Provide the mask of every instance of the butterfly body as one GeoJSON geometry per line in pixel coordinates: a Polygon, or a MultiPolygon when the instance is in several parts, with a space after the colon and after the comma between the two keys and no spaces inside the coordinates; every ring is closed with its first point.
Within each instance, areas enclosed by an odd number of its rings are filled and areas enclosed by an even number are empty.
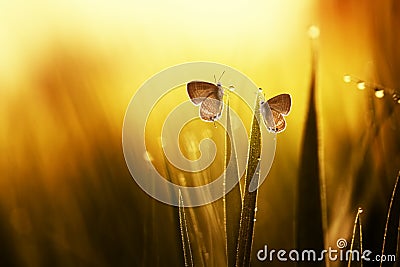
{"type": "Polygon", "coordinates": [[[192,81],[187,84],[187,91],[189,96],[192,103],[196,105],[200,105],[200,118],[206,121],[211,122],[219,119],[221,116],[223,108],[223,97],[224,93],[222,85],[219,81],[217,84],[201,81],[192,81]]]}
{"type": "Polygon", "coordinates": [[[288,94],[280,94],[270,99],[266,102],[260,102],[260,110],[264,120],[265,125],[270,132],[278,133],[284,131],[286,127],[286,122],[283,116],[287,116],[289,114],[291,107],[291,96],[288,94]]]}

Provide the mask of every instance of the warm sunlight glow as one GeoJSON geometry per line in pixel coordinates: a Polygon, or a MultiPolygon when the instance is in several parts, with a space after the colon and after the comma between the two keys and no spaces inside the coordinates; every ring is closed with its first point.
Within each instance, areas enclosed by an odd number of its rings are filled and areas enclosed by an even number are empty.
{"type": "MultiPolygon", "coordinates": [[[[362,205],[368,226],[362,229],[374,240],[364,247],[379,246],[383,239],[372,230],[381,232],[394,179],[393,169],[400,167],[399,138],[400,85],[396,75],[400,72],[398,12],[393,0],[376,1],[258,0],[247,1],[129,0],[113,1],[101,0],[13,1],[0,1],[0,236],[2,244],[0,266],[178,266],[184,263],[179,224],[179,209],[159,202],[148,195],[133,179],[124,157],[126,151],[144,162],[132,165],[155,171],[168,181],[190,187],[208,184],[219,177],[238,180],[236,167],[231,169],[229,175],[223,176],[229,158],[248,174],[265,164],[265,157],[254,152],[258,136],[251,126],[260,96],[264,102],[279,94],[291,94],[290,115],[282,117],[287,110],[279,100],[272,101],[274,119],[287,129],[275,136],[274,159],[266,180],[256,194],[258,209],[252,255],[248,259],[255,260],[257,252],[266,242],[273,247],[292,248],[297,246],[297,237],[309,238],[294,227],[299,218],[318,223],[305,204],[302,212],[297,206],[300,199],[322,208],[309,193],[325,190],[327,220],[323,233],[317,235],[326,246],[335,244],[337,237],[350,237],[357,208],[362,205]],[[172,66],[195,61],[215,62],[239,71],[249,79],[254,88],[228,77],[228,70],[223,77],[223,114],[227,115],[228,105],[244,123],[245,135],[230,138],[222,126],[222,119],[207,122],[196,117],[176,126],[187,114],[183,112],[167,117],[177,105],[187,102],[194,115],[208,109],[192,104],[187,91],[188,79],[172,86],[167,80],[159,85],[173,91],[165,94],[148,87],[129,122],[144,130],[137,135],[125,135],[133,144],[124,152],[123,131],[127,108],[132,98],[151,77],[172,66]],[[194,166],[201,157],[210,160],[211,164],[197,172],[179,169],[162,151],[172,151],[194,166]],[[252,105],[243,102],[242,91],[252,95],[252,105]],[[304,176],[306,182],[317,177],[314,189],[299,180],[304,176]],[[231,140],[253,149],[240,150],[231,140]],[[318,171],[308,176],[307,164],[318,171]],[[136,149],[139,144],[146,144],[139,154],[136,149]],[[163,124],[168,117],[171,126],[163,128],[163,124]],[[245,171],[248,158],[254,163],[245,171]],[[136,123],[141,119],[146,122],[145,126],[136,123]],[[254,132],[253,144],[248,137],[254,132]]],[[[240,209],[245,189],[240,187],[229,199],[219,199],[205,206],[185,209],[194,266],[236,266],[225,261],[236,252],[238,236],[232,239],[234,248],[229,252],[225,243],[232,234],[226,224],[229,220],[240,222],[231,215],[240,209]],[[224,217],[224,205],[235,199],[235,193],[239,199],[224,217]]],[[[204,77],[190,76],[190,80],[217,80],[223,72],[204,67],[204,77]]],[[[176,194],[161,187],[154,191],[166,192],[172,199],[176,194]]],[[[230,124],[231,131],[238,132],[239,122],[230,124]]],[[[153,182],[151,171],[142,178],[153,182]]],[[[266,130],[264,118],[260,124],[266,130]]],[[[216,105],[208,104],[211,111],[216,105]]]]}

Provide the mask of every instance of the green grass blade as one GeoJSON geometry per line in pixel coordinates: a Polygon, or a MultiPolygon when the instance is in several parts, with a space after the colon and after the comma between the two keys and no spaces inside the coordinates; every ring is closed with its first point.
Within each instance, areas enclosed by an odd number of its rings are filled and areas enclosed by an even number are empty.
{"type": "MultiPolygon", "coordinates": [[[[396,255],[397,263],[399,258],[399,243],[400,235],[399,237],[400,217],[400,185],[399,187],[400,172],[399,172],[395,183],[388,211],[387,218],[383,240],[381,259],[384,254],[387,258],[388,255],[396,255]]],[[[387,266],[393,266],[393,262],[387,261],[386,262],[380,261],[380,267],[387,266]]]]}
{"type": "Polygon", "coordinates": [[[241,212],[240,226],[236,258],[236,266],[250,266],[251,252],[255,218],[257,195],[258,190],[251,192],[249,190],[250,181],[255,177],[261,153],[261,136],[260,127],[257,118],[260,118],[259,103],[259,97],[256,102],[254,117],[253,118],[250,136],[250,145],[248,161],[246,166],[245,183],[245,188],[242,213],[241,212]]]}
{"type": "Polygon", "coordinates": [[[226,240],[226,244],[227,260],[228,266],[235,266],[236,256],[236,251],[239,232],[240,224],[240,216],[242,208],[242,203],[240,187],[240,180],[238,167],[237,162],[237,158],[236,151],[233,140],[230,140],[228,133],[230,134],[231,138],[233,138],[229,106],[229,99],[227,105],[227,127],[225,137],[225,168],[224,166],[225,174],[224,173],[225,187],[226,185],[227,176],[239,181],[236,185],[231,191],[224,195],[224,221],[226,240]],[[229,156],[234,158],[236,163],[233,168],[227,168],[229,161],[229,156]]]}

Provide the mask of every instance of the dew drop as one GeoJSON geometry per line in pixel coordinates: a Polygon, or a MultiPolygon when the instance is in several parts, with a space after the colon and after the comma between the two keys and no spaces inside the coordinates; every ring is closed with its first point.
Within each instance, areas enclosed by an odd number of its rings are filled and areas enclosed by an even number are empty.
{"type": "Polygon", "coordinates": [[[232,91],[230,92],[235,91],[235,86],[234,85],[230,85],[229,87],[229,91],[232,91]]]}
{"type": "Polygon", "coordinates": [[[383,98],[384,96],[384,90],[380,88],[375,88],[375,96],[378,98],[383,98]]]}
{"type": "Polygon", "coordinates": [[[400,104],[400,95],[396,94],[398,93],[393,93],[392,98],[393,96],[393,99],[395,102],[400,104]]]}
{"type": "Polygon", "coordinates": [[[361,81],[360,80],[357,84],[357,88],[360,90],[364,90],[366,87],[365,82],[361,81]]]}
{"type": "Polygon", "coordinates": [[[351,76],[349,75],[345,75],[344,74],[343,79],[345,83],[350,83],[351,81],[351,76]]]}
{"type": "Polygon", "coordinates": [[[320,30],[317,26],[313,25],[311,26],[310,26],[308,30],[308,34],[311,39],[316,39],[318,38],[320,34],[320,30]]]}

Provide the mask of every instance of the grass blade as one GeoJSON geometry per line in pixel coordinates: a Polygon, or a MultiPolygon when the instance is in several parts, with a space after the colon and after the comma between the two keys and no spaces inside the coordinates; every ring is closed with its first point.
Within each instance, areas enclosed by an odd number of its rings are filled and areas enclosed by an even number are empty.
{"type": "MultiPolygon", "coordinates": [[[[192,252],[189,239],[189,235],[188,226],[186,220],[186,215],[184,209],[183,197],[179,189],[178,201],[179,199],[179,207],[171,207],[173,210],[175,223],[177,219],[179,222],[180,230],[180,234],[178,233],[182,242],[182,251],[185,267],[189,266],[193,266],[193,259],[192,252]]],[[[173,178],[172,173],[169,167],[169,164],[167,159],[164,154],[163,158],[164,162],[166,179],[171,182],[173,182],[173,178]]],[[[174,193],[170,192],[172,198],[174,193]]]]}
{"type": "MultiPolygon", "coordinates": [[[[382,249],[381,259],[383,259],[383,256],[387,257],[389,255],[396,255],[396,259],[399,259],[399,241],[400,235],[399,237],[400,217],[400,188],[399,186],[400,172],[399,172],[395,183],[391,199],[389,206],[386,223],[382,249]]],[[[381,261],[380,263],[380,267],[385,266],[392,266],[394,262],[388,261],[385,262],[381,261]]]]}
{"type": "Polygon", "coordinates": [[[237,160],[236,150],[234,145],[234,141],[229,139],[230,137],[233,138],[229,106],[229,100],[228,98],[227,107],[227,126],[225,138],[225,166],[224,168],[225,172],[224,177],[226,186],[227,177],[232,177],[239,182],[236,185],[231,191],[226,194],[224,193],[224,216],[225,236],[226,240],[227,266],[235,266],[237,244],[240,226],[240,218],[242,207],[242,203],[240,187],[240,181],[239,172],[237,164],[237,160]],[[229,161],[228,154],[236,160],[236,163],[233,168],[227,168],[229,161]]]}
{"type": "Polygon", "coordinates": [[[261,136],[260,127],[257,118],[260,117],[259,105],[260,99],[257,98],[250,136],[250,145],[248,161],[246,166],[245,183],[245,189],[243,203],[243,207],[240,220],[240,226],[236,258],[236,266],[250,266],[251,252],[255,218],[257,195],[258,190],[251,192],[249,190],[250,181],[255,177],[261,153],[261,136]]]}
{"type": "Polygon", "coordinates": [[[362,229],[361,216],[360,216],[363,211],[361,208],[359,208],[355,219],[352,238],[351,243],[350,250],[353,251],[358,251],[359,253],[359,259],[355,258],[357,259],[352,260],[351,256],[349,254],[348,265],[346,266],[351,267],[358,266],[362,267],[363,266],[363,262],[361,258],[362,252],[363,254],[362,245],[362,229]]]}
{"type": "MultiPolygon", "coordinates": [[[[321,184],[320,172],[317,115],[315,95],[316,85],[316,48],[313,51],[313,57],[309,101],[309,107],[306,120],[304,136],[302,143],[297,190],[297,230],[297,247],[300,251],[306,249],[313,249],[317,251],[322,251],[324,247],[324,239],[323,202],[324,196],[321,184]]],[[[298,266],[324,266],[324,262],[315,262],[315,264],[302,261],[298,266]]]]}
{"type": "Polygon", "coordinates": [[[183,250],[185,267],[194,266],[192,253],[189,236],[184,205],[182,195],[180,189],[179,192],[179,214],[180,230],[182,241],[182,246],[183,250]]]}

